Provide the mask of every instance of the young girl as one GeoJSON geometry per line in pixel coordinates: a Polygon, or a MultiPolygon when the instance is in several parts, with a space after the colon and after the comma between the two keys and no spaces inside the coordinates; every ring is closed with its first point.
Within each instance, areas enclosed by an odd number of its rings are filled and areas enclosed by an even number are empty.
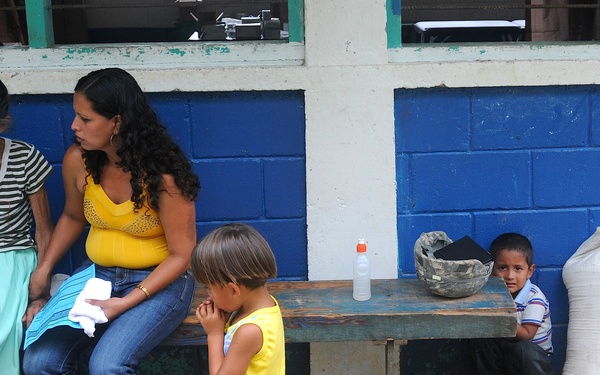
{"type": "Polygon", "coordinates": [[[278,303],[269,293],[266,287],[267,279],[276,277],[276,263],[272,250],[264,238],[254,229],[245,224],[233,223],[214,230],[201,240],[194,249],[192,257],[192,273],[196,279],[207,287],[209,299],[197,307],[196,316],[206,332],[208,341],[209,367],[209,375],[222,374],[238,374],[285,375],[284,331],[282,317],[278,303]]]}

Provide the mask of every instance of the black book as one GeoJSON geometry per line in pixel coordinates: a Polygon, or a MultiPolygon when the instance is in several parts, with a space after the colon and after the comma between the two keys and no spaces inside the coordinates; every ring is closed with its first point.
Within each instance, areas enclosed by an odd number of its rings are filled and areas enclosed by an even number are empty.
{"type": "Polygon", "coordinates": [[[434,252],[434,257],[439,259],[450,260],[461,260],[478,259],[484,264],[491,262],[492,258],[491,254],[484,249],[468,236],[465,236],[460,239],[434,252]]]}

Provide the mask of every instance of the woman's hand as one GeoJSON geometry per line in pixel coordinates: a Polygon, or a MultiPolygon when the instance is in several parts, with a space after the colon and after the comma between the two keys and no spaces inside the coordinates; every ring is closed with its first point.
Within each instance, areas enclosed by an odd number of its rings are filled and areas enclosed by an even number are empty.
{"type": "Polygon", "coordinates": [[[112,297],[112,298],[105,300],[86,299],[85,301],[90,304],[95,306],[99,306],[102,310],[109,322],[113,320],[131,308],[126,301],[122,298],[116,297],[112,297]]]}
{"type": "Polygon", "coordinates": [[[196,316],[198,320],[208,335],[216,334],[220,335],[224,335],[224,330],[227,319],[227,315],[224,310],[219,309],[212,301],[208,300],[199,305],[196,311],[196,316]]]}

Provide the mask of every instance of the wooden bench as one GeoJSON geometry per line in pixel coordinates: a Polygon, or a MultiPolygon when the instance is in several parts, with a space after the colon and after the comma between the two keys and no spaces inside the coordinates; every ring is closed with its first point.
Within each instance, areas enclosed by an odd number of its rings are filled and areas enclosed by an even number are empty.
{"type": "MultiPolygon", "coordinates": [[[[352,299],[352,281],[281,281],[268,284],[270,292],[280,303],[284,323],[286,341],[291,343],[361,341],[370,341],[386,343],[386,374],[400,374],[400,347],[409,340],[430,339],[449,339],[495,337],[515,337],[517,321],[515,304],[502,279],[497,277],[490,277],[488,283],[476,294],[465,298],[453,299],[436,296],[427,291],[421,281],[413,279],[372,280],[372,297],[369,301],[359,302],[352,299]]],[[[175,332],[164,341],[162,345],[206,345],[205,333],[195,316],[195,309],[206,297],[204,288],[198,287],[188,316],[175,332]]]]}

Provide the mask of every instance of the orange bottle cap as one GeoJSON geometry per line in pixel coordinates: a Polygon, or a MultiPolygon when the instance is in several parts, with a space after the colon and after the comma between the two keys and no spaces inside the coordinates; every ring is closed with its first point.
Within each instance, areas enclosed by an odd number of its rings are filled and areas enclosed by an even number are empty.
{"type": "Polygon", "coordinates": [[[359,239],[359,241],[357,245],[357,252],[366,252],[366,244],[364,239],[359,239]]]}

